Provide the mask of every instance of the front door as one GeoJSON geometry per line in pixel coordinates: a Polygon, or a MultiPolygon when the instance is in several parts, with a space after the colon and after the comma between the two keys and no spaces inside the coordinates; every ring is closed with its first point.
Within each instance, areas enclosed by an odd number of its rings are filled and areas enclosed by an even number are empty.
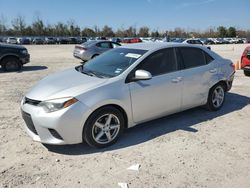
{"type": "Polygon", "coordinates": [[[136,70],[146,70],[152,74],[152,79],[148,80],[143,80],[129,83],[129,87],[131,96],[131,102],[133,117],[135,123],[139,123],[148,120],[176,112],[180,110],[181,101],[182,93],[182,88],[183,82],[181,72],[177,70],[177,65],[175,56],[173,48],[167,48],[155,52],[150,55],[137,66],[136,70]]]}

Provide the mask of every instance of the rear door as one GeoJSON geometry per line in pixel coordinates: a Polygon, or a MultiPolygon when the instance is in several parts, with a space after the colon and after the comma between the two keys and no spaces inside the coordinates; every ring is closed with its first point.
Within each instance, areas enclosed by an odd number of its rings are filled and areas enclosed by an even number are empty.
{"type": "Polygon", "coordinates": [[[183,94],[181,107],[183,110],[186,109],[205,104],[206,103],[209,90],[216,76],[217,70],[216,63],[213,58],[200,48],[190,47],[178,47],[176,49],[178,62],[182,65],[182,75],[184,83],[183,88],[183,94]]]}

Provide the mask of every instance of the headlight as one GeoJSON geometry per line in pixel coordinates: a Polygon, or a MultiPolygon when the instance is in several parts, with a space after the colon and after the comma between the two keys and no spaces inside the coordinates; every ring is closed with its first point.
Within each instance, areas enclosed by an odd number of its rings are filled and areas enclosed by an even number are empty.
{"type": "Polygon", "coordinates": [[[28,52],[25,48],[24,50],[19,51],[23,54],[28,54],[28,52]]]}
{"type": "Polygon", "coordinates": [[[48,112],[53,112],[61,109],[66,108],[70,106],[78,101],[77,99],[70,97],[66,97],[68,98],[62,98],[50,100],[44,101],[43,100],[40,104],[39,102],[39,106],[43,107],[44,111],[50,113],[48,112]]]}

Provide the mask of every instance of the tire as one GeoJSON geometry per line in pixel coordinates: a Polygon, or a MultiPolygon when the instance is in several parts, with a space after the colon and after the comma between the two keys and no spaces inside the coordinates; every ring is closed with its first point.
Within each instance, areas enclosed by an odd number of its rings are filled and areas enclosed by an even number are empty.
{"type": "Polygon", "coordinates": [[[223,105],[225,100],[225,88],[224,84],[218,83],[209,90],[208,100],[207,101],[206,108],[210,111],[216,111],[220,109],[223,105]]]}
{"type": "Polygon", "coordinates": [[[244,75],[249,77],[250,75],[250,71],[248,71],[244,70],[244,75]]]}
{"type": "Polygon", "coordinates": [[[96,111],[89,117],[84,126],[83,134],[83,138],[87,143],[89,145],[93,147],[102,148],[109,146],[115,143],[124,130],[125,124],[124,118],[121,112],[117,109],[113,107],[104,107],[102,108],[101,108],[96,111]],[[109,121],[110,123],[107,122],[109,121]]]}
{"type": "Polygon", "coordinates": [[[15,57],[7,57],[3,59],[1,65],[2,63],[2,66],[3,70],[8,72],[15,71],[19,71],[22,67],[22,65],[19,60],[15,57]]]}

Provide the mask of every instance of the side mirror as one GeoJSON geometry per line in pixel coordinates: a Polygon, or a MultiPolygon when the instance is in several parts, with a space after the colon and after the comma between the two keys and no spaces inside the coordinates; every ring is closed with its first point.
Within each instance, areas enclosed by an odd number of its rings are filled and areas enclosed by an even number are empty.
{"type": "Polygon", "coordinates": [[[133,79],[133,80],[137,81],[135,80],[148,80],[152,78],[152,76],[150,72],[143,70],[137,70],[135,73],[135,75],[133,79]]]}

